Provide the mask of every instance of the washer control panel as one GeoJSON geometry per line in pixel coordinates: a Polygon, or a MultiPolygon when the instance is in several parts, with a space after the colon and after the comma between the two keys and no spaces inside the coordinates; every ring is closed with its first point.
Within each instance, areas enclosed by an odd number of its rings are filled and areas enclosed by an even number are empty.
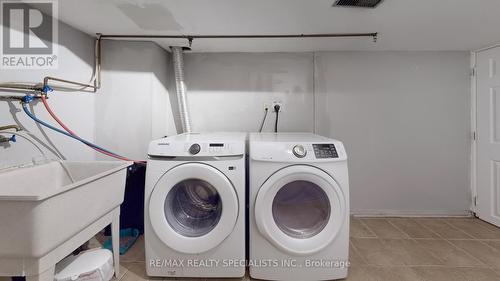
{"type": "Polygon", "coordinates": [[[196,144],[192,144],[189,148],[189,150],[188,150],[191,155],[195,155],[199,153],[201,150],[201,146],[199,144],[195,143],[196,144]]]}
{"type": "Polygon", "coordinates": [[[148,153],[148,157],[168,157],[172,158],[177,157],[212,157],[235,156],[241,157],[245,155],[246,141],[247,137],[247,133],[185,133],[177,135],[154,140],[149,144],[148,153]]]}
{"type": "Polygon", "coordinates": [[[320,159],[327,158],[339,158],[337,151],[334,144],[313,144],[313,147],[316,158],[320,159]]]}
{"type": "Polygon", "coordinates": [[[221,143],[210,143],[208,146],[210,147],[208,148],[210,153],[217,153],[222,152],[228,149],[228,148],[227,144],[221,143]]]}
{"type": "Polygon", "coordinates": [[[225,155],[231,152],[230,145],[231,144],[218,142],[217,143],[213,142],[215,143],[200,143],[186,144],[185,148],[187,152],[191,155],[206,156],[216,156],[225,155]]]}

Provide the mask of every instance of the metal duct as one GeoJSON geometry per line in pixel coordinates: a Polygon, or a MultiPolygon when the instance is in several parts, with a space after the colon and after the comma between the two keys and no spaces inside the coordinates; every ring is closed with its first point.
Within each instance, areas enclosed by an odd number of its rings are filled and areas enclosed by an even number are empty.
{"type": "Polygon", "coordinates": [[[174,71],[178,104],[181,119],[182,129],[183,133],[187,133],[191,132],[191,124],[188,110],[187,97],[187,92],[186,85],[184,79],[183,47],[171,47],[172,51],[173,59],[174,71]]]}

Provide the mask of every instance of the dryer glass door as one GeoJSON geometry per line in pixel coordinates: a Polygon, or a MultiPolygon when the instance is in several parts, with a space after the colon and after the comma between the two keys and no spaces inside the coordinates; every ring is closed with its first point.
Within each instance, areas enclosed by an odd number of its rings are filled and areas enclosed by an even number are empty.
{"type": "Polygon", "coordinates": [[[283,185],[279,190],[275,196],[272,205],[272,214],[275,222],[280,229],[288,235],[295,238],[299,238],[303,239],[312,237],[321,232],[327,224],[331,213],[330,202],[327,195],[323,189],[315,183],[305,180],[296,180],[283,185]]]}
{"type": "Polygon", "coordinates": [[[239,206],[235,190],[231,182],[223,173],[211,166],[199,163],[187,163],[175,167],[164,174],[157,183],[149,199],[149,212],[150,222],[155,233],[167,246],[181,253],[195,254],[205,252],[216,247],[231,234],[238,218],[239,206]]]}
{"type": "Polygon", "coordinates": [[[275,246],[294,255],[306,255],[315,253],[323,249],[331,243],[337,236],[342,227],[347,220],[346,201],[342,190],[335,180],[325,172],[317,168],[305,165],[295,165],[279,170],[266,180],[259,190],[255,202],[254,215],[257,226],[262,235],[275,246]]]}

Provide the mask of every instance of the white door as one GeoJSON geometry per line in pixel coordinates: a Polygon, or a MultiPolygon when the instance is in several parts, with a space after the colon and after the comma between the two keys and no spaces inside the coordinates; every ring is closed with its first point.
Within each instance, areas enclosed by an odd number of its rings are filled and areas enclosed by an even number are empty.
{"type": "Polygon", "coordinates": [[[194,254],[205,252],[216,247],[232,233],[238,217],[238,202],[236,193],[231,182],[223,173],[211,166],[199,163],[187,163],[176,167],[166,172],[158,181],[151,195],[149,207],[149,214],[152,226],[156,234],[165,245],[181,253],[194,254]]]}
{"type": "Polygon", "coordinates": [[[295,165],[280,170],[272,175],[259,189],[255,205],[255,218],[258,228],[262,235],[276,247],[293,255],[307,255],[315,253],[325,248],[336,238],[342,226],[346,221],[345,197],[340,187],[332,177],[320,169],[304,165],[295,165]]]}
{"type": "Polygon", "coordinates": [[[476,63],[477,75],[476,89],[477,97],[477,157],[477,183],[477,213],[480,218],[493,224],[500,226],[500,68],[500,47],[487,50],[477,53],[476,63]]]}

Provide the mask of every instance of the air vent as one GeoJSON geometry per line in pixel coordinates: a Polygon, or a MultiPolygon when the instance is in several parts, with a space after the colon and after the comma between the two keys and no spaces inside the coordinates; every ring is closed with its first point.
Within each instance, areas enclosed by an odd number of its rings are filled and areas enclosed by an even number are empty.
{"type": "Polygon", "coordinates": [[[370,8],[374,8],[384,0],[336,0],[333,5],[335,8],[335,6],[346,7],[355,7],[370,8]]]}

